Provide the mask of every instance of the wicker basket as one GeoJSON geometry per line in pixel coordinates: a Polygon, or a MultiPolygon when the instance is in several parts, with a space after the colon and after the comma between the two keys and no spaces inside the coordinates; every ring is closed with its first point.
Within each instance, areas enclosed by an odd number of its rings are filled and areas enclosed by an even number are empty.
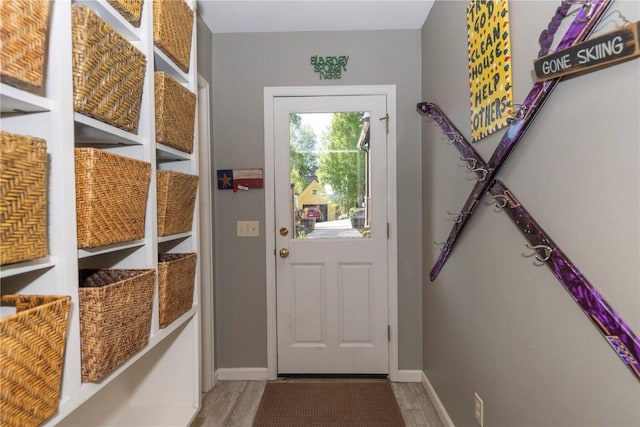
{"type": "Polygon", "coordinates": [[[1,0],[0,5],[0,81],[21,89],[34,91],[43,88],[46,63],[46,57],[50,6],[51,2],[47,0],[1,0]]]}
{"type": "Polygon", "coordinates": [[[92,148],[75,148],[75,157],[77,234],[79,248],[91,248],[116,243],[144,238],[146,204],[150,179],[151,167],[149,163],[92,148]]]}
{"type": "Polygon", "coordinates": [[[191,231],[198,184],[198,176],[191,175],[167,170],[159,170],[157,173],[157,211],[158,235],[162,236],[191,231]]]}
{"type": "Polygon", "coordinates": [[[42,139],[0,131],[0,265],[24,261],[42,257],[47,255],[47,223],[46,190],[47,164],[46,141],[42,139]]]}
{"type": "Polygon", "coordinates": [[[82,377],[83,382],[98,382],[147,345],[149,339],[155,277],[155,271],[151,269],[144,270],[80,270],[80,288],[79,286],[82,377]]]}
{"type": "Polygon", "coordinates": [[[153,0],[153,23],[154,43],[161,50],[177,65],[185,72],[189,72],[190,57],[192,36],[194,15],[193,11],[184,0],[174,0],[170,1],[162,0],[153,0]]]}
{"type": "Polygon", "coordinates": [[[163,72],[155,72],[155,106],[156,142],[168,145],[182,151],[189,153],[193,152],[194,124],[196,101],[196,95],[163,72]]]}
{"type": "Polygon", "coordinates": [[[75,3],[72,7],[73,80],[73,99],[75,111],[130,132],[137,132],[138,122],[146,63],[146,57],[123,37],[102,20],[89,8],[75,3]]]}
{"type": "Polygon", "coordinates": [[[1,297],[1,303],[15,306],[17,312],[0,320],[0,425],[4,427],[14,427],[37,426],[56,413],[58,409],[65,348],[65,338],[67,330],[70,305],[70,296],[18,295],[5,295],[1,297]]]}
{"type": "Polygon", "coordinates": [[[128,21],[134,26],[139,28],[142,11],[143,0],[107,0],[110,5],[115,9],[128,21]]]}
{"type": "Polygon", "coordinates": [[[164,328],[192,307],[193,303],[194,285],[196,263],[197,255],[194,253],[167,253],[163,254],[159,254],[158,275],[159,321],[160,328],[164,328]]]}

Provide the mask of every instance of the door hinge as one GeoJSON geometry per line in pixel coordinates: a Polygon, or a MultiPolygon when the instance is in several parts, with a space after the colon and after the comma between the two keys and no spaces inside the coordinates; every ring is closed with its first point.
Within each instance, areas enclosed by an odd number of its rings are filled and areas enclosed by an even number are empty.
{"type": "Polygon", "coordinates": [[[391,328],[389,324],[388,326],[388,340],[390,343],[391,339],[391,328]]]}
{"type": "Polygon", "coordinates": [[[391,238],[390,237],[390,224],[391,223],[387,222],[387,239],[391,238]]]}
{"type": "Polygon", "coordinates": [[[385,131],[388,136],[389,132],[389,122],[390,117],[388,113],[386,113],[385,117],[383,117],[379,119],[380,121],[385,120],[385,131]]]}

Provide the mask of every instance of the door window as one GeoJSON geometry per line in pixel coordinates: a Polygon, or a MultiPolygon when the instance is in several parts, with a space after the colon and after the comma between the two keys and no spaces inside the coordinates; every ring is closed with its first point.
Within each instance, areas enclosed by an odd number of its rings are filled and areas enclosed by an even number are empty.
{"type": "Polygon", "coordinates": [[[292,196],[292,214],[294,219],[296,239],[341,239],[366,238],[371,236],[371,177],[369,130],[369,112],[336,112],[334,113],[290,113],[290,177],[292,196]]]}

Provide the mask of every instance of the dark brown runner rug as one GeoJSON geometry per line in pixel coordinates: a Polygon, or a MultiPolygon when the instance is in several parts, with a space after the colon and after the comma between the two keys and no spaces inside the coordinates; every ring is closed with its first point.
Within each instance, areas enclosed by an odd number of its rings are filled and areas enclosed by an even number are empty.
{"type": "Polygon", "coordinates": [[[387,381],[336,382],[332,381],[294,381],[292,382],[273,382],[267,383],[254,420],[253,427],[322,427],[326,426],[357,427],[391,427],[395,426],[404,427],[405,425],[391,386],[387,381]]]}

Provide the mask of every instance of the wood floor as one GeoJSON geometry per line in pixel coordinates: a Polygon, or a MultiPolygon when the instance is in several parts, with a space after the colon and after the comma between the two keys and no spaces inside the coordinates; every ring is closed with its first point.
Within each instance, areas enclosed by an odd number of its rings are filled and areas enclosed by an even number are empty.
{"type": "MultiPolygon", "coordinates": [[[[204,398],[201,410],[190,427],[250,427],[255,415],[266,383],[261,381],[219,381],[216,385],[204,398]]],[[[405,422],[408,427],[444,427],[439,418],[421,383],[391,383],[405,422]]]]}

